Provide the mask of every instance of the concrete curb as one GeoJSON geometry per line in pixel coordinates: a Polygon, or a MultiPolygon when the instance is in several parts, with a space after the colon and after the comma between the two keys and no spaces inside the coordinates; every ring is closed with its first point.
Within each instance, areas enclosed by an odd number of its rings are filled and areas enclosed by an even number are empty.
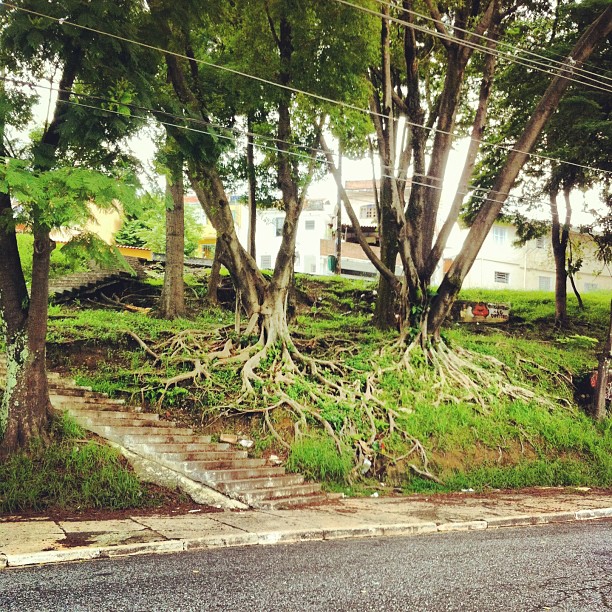
{"type": "Polygon", "coordinates": [[[565,522],[579,522],[612,517],[612,507],[606,508],[581,510],[573,512],[559,512],[514,516],[503,516],[471,521],[456,521],[437,524],[433,522],[420,522],[391,525],[366,525],[357,527],[294,529],[272,531],[211,535],[199,538],[181,539],[173,539],[144,543],[99,547],[78,548],[13,555],[0,553],[0,569],[66,562],[139,555],[169,553],[239,546],[270,545],[294,543],[308,541],[327,541],[354,538],[401,536],[409,536],[433,533],[494,529],[506,527],[538,525],[565,522]]]}

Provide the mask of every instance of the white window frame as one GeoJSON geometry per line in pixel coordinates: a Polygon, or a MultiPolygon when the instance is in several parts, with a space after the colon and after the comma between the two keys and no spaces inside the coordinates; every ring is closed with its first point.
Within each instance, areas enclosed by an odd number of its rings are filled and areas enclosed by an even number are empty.
{"type": "Polygon", "coordinates": [[[260,259],[262,269],[272,269],[272,256],[270,255],[262,255],[260,259]]]}
{"type": "Polygon", "coordinates": [[[552,291],[552,278],[548,276],[539,276],[538,279],[538,287],[540,291],[552,291]],[[542,285],[546,285],[545,287],[542,285]]]}
{"type": "Polygon", "coordinates": [[[493,240],[497,245],[503,245],[507,244],[508,238],[508,228],[499,226],[493,226],[492,232],[493,240]]]}
{"type": "Polygon", "coordinates": [[[314,231],[315,229],[315,220],[313,219],[308,219],[306,220],[305,221],[305,226],[304,226],[306,231],[314,231]]]}
{"type": "Polygon", "coordinates": [[[509,285],[510,281],[510,273],[508,272],[496,271],[494,273],[494,282],[496,283],[509,285]]]}

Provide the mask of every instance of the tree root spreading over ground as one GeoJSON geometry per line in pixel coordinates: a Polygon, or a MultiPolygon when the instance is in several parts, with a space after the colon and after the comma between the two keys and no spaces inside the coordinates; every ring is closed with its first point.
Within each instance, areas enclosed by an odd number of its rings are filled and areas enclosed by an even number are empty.
{"type": "MultiPolygon", "coordinates": [[[[235,368],[241,379],[241,391],[228,403],[232,405],[225,415],[259,414],[272,437],[285,449],[290,450],[292,442],[310,434],[313,428],[322,429],[333,441],[340,455],[352,446],[355,457],[353,478],[357,479],[374,457],[381,456],[390,465],[403,464],[417,475],[441,484],[441,480],[430,471],[428,455],[424,445],[407,430],[402,409],[380,399],[384,375],[402,372],[421,380],[430,398],[433,390],[436,397],[431,404],[470,402],[483,414],[488,414],[488,401],[493,396],[503,396],[526,402],[538,402],[551,407],[557,405],[552,398],[542,397],[510,380],[508,367],[494,357],[472,352],[460,347],[451,348],[442,341],[422,347],[418,337],[408,347],[399,343],[379,350],[379,356],[392,361],[392,366],[383,368],[372,362],[371,372],[363,372],[344,364],[340,355],[353,353],[356,348],[343,341],[339,347],[324,341],[326,358],[305,352],[320,349],[314,340],[304,341],[302,351],[293,340],[286,325],[274,331],[263,327],[258,337],[252,335],[258,323],[252,319],[241,335],[229,337],[225,327],[214,341],[208,331],[186,330],[151,345],[131,331],[126,332],[158,366],[178,368],[184,370],[156,382],[162,389],[158,399],[161,406],[168,389],[177,386],[190,386],[195,395],[206,385],[222,393],[228,390],[214,378],[220,368],[235,368]],[[400,455],[390,454],[381,442],[390,436],[400,436],[408,451],[400,455]],[[280,431],[273,415],[278,411],[292,420],[292,441],[286,431],[280,431]]],[[[426,391],[420,399],[416,391],[415,402],[426,397],[426,391]]]]}

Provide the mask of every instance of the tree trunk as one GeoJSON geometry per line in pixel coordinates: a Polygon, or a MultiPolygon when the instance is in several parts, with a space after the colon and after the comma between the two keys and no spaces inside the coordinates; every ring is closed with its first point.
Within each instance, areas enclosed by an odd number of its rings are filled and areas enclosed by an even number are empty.
{"type": "Polygon", "coordinates": [[[207,293],[207,297],[209,304],[215,306],[219,304],[218,295],[218,289],[220,285],[221,255],[222,245],[221,241],[217,238],[215,249],[208,285],[207,293]]]}
{"type": "Polygon", "coordinates": [[[612,7],[608,7],[592,24],[579,39],[565,65],[571,67],[554,77],[524,129],[523,133],[509,154],[505,164],[475,219],[461,251],[446,274],[432,303],[428,318],[428,329],[430,334],[437,335],[461,287],[464,280],[476,258],[484,241],[497,217],[519,173],[545,124],[557,107],[560,100],[570,83],[566,77],[571,75],[574,66],[581,66],[589,57],[598,43],[612,31],[612,7]]]}
{"type": "Polygon", "coordinates": [[[557,199],[557,190],[553,189],[549,196],[552,222],[551,229],[551,237],[553,253],[555,264],[555,324],[560,327],[565,327],[567,324],[567,276],[566,255],[569,236],[571,217],[571,210],[568,199],[566,199],[566,216],[564,225],[561,226],[558,210],[557,199]]]}
{"type": "MultiPolygon", "coordinates": [[[[391,182],[394,178],[384,177],[381,182],[380,210],[381,210],[379,231],[380,235],[380,257],[383,264],[394,273],[399,249],[398,242],[398,226],[391,200],[393,196],[391,182]]],[[[397,302],[397,297],[395,289],[396,285],[390,282],[386,276],[380,274],[378,285],[378,293],[375,305],[374,316],[374,324],[380,329],[390,329],[396,327],[395,307],[397,302]]]]}
{"type": "Polygon", "coordinates": [[[603,420],[606,414],[606,393],[608,385],[610,368],[612,364],[612,302],[611,302],[610,325],[609,323],[608,335],[599,361],[596,386],[594,391],[593,406],[593,417],[597,420],[603,420]]]}
{"type": "Polygon", "coordinates": [[[184,271],[184,191],[182,171],[182,167],[175,170],[172,177],[167,178],[166,195],[166,260],[164,280],[160,303],[160,313],[166,320],[184,316],[185,312],[184,279],[183,275],[184,271]]]}
{"type": "MultiPolygon", "coordinates": [[[[51,411],[45,361],[45,343],[47,327],[48,278],[52,244],[47,231],[35,231],[31,299],[28,298],[19,257],[14,229],[0,230],[0,249],[3,254],[0,263],[0,314],[4,323],[7,352],[7,380],[0,413],[0,431],[3,435],[0,445],[0,457],[5,457],[21,449],[26,449],[31,441],[38,437],[45,438],[50,427],[51,411]]],[[[7,194],[0,194],[3,201],[0,210],[3,215],[10,216],[10,200],[7,194]]]]}
{"type": "Polygon", "coordinates": [[[257,212],[256,189],[256,179],[254,155],[253,126],[253,118],[250,113],[247,120],[247,166],[248,188],[249,214],[249,228],[247,249],[252,258],[256,260],[256,216],[257,212]]]}

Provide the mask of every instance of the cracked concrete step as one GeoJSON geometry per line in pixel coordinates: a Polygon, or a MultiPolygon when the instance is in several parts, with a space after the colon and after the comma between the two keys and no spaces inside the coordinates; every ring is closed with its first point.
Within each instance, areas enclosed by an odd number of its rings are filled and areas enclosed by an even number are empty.
{"type": "MultiPolygon", "coordinates": [[[[161,427],[152,426],[106,425],[104,424],[92,423],[91,426],[106,433],[124,437],[140,436],[145,438],[149,436],[157,438],[165,436],[176,437],[182,436],[185,437],[191,437],[196,436],[190,428],[183,428],[175,426],[171,427],[162,423],[161,427]]],[[[100,433],[97,435],[104,435],[100,433]]]]}
{"type": "MultiPolygon", "coordinates": [[[[144,427],[153,428],[157,431],[168,428],[177,429],[176,424],[152,419],[124,418],[125,419],[112,418],[108,419],[100,415],[93,417],[85,416],[79,412],[72,412],[73,417],[76,421],[84,426],[123,428],[136,428],[141,429],[144,427]]],[[[125,414],[128,416],[132,413],[126,412],[125,414]]],[[[132,416],[139,416],[135,414],[132,416]]]]}
{"type": "MultiPolygon", "coordinates": [[[[78,387],[68,388],[57,385],[54,387],[50,387],[50,395],[75,398],[99,399],[97,398],[111,399],[108,394],[85,389],[81,387],[77,388],[78,387]]],[[[113,398],[112,401],[120,404],[124,404],[124,400],[113,398]]]]}
{"type": "Polygon", "coordinates": [[[212,443],[210,436],[199,436],[199,441],[194,443],[178,443],[156,442],[141,442],[132,444],[130,448],[135,452],[149,455],[167,452],[173,453],[188,452],[213,451],[225,451],[229,449],[229,444],[221,443],[212,443]]]}
{"type": "Polygon", "coordinates": [[[265,459],[232,458],[208,461],[167,461],[160,458],[159,461],[177,471],[183,472],[187,475],[192,473],[213,471],[224,469],[232,470],[249,469],[254,469],[263,467],[267,464],[265,459]]]}
{"type": "Polygon", "coordinates": [[[256,503],[256,507],[260,509],[273,510],[278,510],[291,508],[297,506],[309,506],[326,502],[330,498],[324,493],[321,494],[309,495],[286,498],[263,500],[256,503]]]}
{"type": "Polygon", "coordinates": [[[213,450],[201,450],[190,452],[159,452],[155,455],[166,462],[173,462],[180,463],[180,462],[224,460],[229,459],[248,459],[248,451],[228,450],[215,451],[213,450]]]}
{"type": "Polygon", "coordinates": [[[291,498],[304,498],[311,495],[316,494],[321,492],[321,485],[317,483],[299,484],[298,485],[282,486],[271,488],[241,491],[239,495],[240,500],[250,505],[253,505],[262,502],[274,501],[291,498]]]}
{"type": "Polygon", "coordinates": [[[119,399],[114,399],[106,397],[94,396],[84,396],[65,394],[63,391],[59,393],[56,389],[54,392],[50,391],[50,397],[56,401],[62,403],[72,404],[76,406],[83,404],[99,405],[118,406],[125,404],[125,400],[119,399]]]}
{"type": "Polygon", "coordinates": [[[202,444],[201,437],[196,434],[174,434],[162,435],[158,432],[155,434],[146,434],[142,435],[134,434],[128,434],[114,435],[111,439],[114,441],[121,441],[123,445],[130,449],[137,447],[139,445],[145,445],[158,443],[169,444],[191,444],[202,444]]]}
{"type": "Polygon", "coordinates": [[[216,484],[223,482],[248,479],[251,478],[260,478],[274,476],[278,475],[281,476],[285,474],[285,468],[281,467],[258,467],[260,468],[244,469],[210,470],[199,470],[190,472],[189,477],[200,482],[216,484]]]}
{"type": "Polygon", "coordinates": [[[163,423],[168,426],[173,427],[177,427],[174,422],[160,420],[159,414],[155,413],[134,412],[126,410],[106,410],[102,411],[94,409],[84,409],[79,407],[79,409],[73,408],[70,411],[84,418],[95,420],[107,420],[110,422],[116,420],[118,425],[125,424],[130,420],[144,423],[149,421],[163,423]]]}
{"type": "Polygon", "coordinates": [[[304,477],[300,474],[286,474],[282,475],[262,478],[253,478],[220,482],[218,486],[219,491],[226,493],[240,493],[243,491],[252,491],[262,489],[268,489],[276,487],[286,487],[296,485],[304,484],[304,477]]]}

